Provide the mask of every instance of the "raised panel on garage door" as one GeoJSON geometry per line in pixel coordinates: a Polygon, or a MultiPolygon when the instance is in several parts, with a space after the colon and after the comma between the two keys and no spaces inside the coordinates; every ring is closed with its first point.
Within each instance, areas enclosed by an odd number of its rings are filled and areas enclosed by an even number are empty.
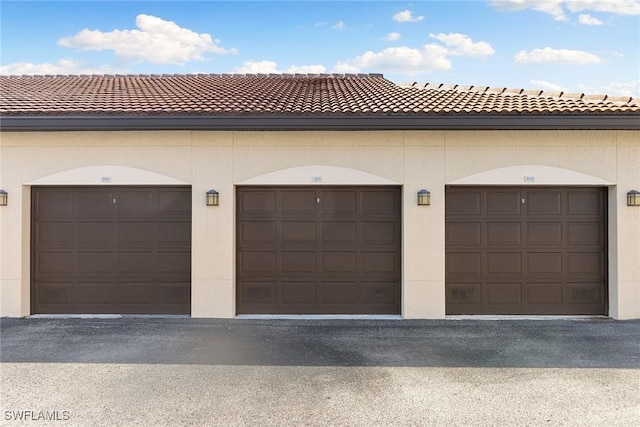
{"type": "Polygon", "coordinates": [[[372,187],[238,187],[237,192],[237,313],[292,314],[396,314],[400,312],[400,187],[372,187]]]}
{"type": "Polygon", "coordinates": [[[446,314],[606,314],[606,193],[604,188],[560,187],[447,187],[446,192],[446,284],[446,314]]]}
{"type": "Polygon", "coordinates": [[[32,313],[48,313],[189,314],[191,296],[191,190],[187,187],[144,187],[103,186],[99,187],[33,187],[32,195],[32,313]]]}

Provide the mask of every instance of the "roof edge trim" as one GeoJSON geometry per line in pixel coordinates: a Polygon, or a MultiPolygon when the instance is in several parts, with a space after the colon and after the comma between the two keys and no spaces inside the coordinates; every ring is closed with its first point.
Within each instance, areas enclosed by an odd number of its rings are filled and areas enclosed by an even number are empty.
{"type": "Polygon", "coordinates": [[[394,116],[291,116],[149,116],[5,116],[0,119],[0,130],[5,131],[110,131],[133,130],[510,130],[640,130],[640,121],[636,114],[602,114],[582,115],[510,115],[394,116]]]}

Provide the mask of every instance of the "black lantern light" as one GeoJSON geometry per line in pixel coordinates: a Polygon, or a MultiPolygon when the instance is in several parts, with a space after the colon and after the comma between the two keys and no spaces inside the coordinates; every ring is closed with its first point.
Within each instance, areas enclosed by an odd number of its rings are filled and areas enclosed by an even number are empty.
{"type": "Polygon", "coordinates": [[[636,190],[632,190],[627,193],[627,206],[639,207],[640,205],[640,192],[636,190]]]}
{"type": "Polygon", "coordinates": [[[429,206],[430,204],[430,192],[424,189],[421,190],[417,192],[417,205],[420,206],[429,206]]]}
{"type": "Polygon", "coordinates": [[[0,206],[7,206],[8,202],[8,194],[6,191],[2,190],[0,190],[0,206]]]}

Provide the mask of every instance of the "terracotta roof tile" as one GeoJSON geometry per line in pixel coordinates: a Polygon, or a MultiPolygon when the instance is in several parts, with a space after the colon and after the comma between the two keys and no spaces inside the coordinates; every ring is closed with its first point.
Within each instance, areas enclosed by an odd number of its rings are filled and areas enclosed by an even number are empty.
{"type": "Polygon", "coordinates": [[[450,85],[432,83],[394,84],[379,74],[218,74],[162,75],[9,76],[0,77],[0,113],[6,116],[30,115],[228,115],[423,115],[578,114],[639,114],[640,108],[636,100],[629,97],[613,97],[532,90],[450,85]]]}

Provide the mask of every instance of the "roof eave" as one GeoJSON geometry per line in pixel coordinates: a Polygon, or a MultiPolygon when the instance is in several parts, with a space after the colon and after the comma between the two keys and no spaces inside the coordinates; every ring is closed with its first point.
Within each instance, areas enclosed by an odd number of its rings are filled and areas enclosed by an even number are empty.
{"type": "Polygon", "coordinates": [[[640,130],[640,121],[637,114],[612,114],[534,115],[505,115],[501,114],[479,115],[392,115],[382,116],[352,115],[319,116],[305,115],[258,116],[254,115],[238,116],[193,116],[175,115],[153,116],[110,115],[106,116],[5,116],[0,119],[0,127],[2,131],[114,131],[137,130],[640,130]]]}

